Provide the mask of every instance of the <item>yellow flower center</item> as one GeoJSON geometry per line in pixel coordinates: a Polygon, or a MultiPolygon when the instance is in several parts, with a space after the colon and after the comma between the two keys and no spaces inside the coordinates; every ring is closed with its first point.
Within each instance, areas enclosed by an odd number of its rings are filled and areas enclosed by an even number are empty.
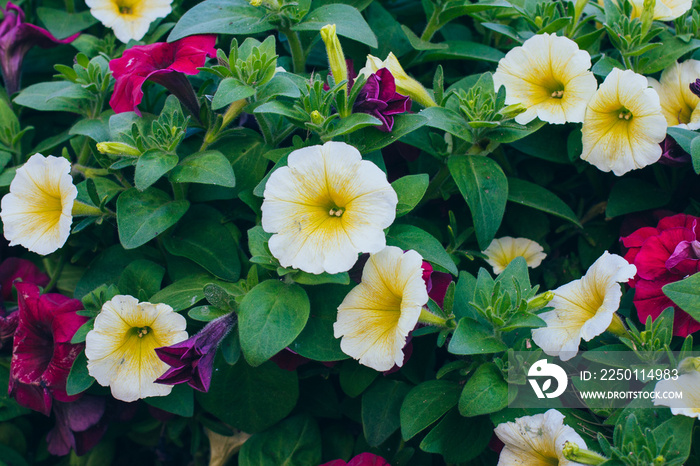
{"type": "Polygon", "coordinates": [[[129,16],[135,15],[137,8],[138,0],[113,0],[115,6],[117,10],[120,15],[129,16]]]}
{"type": "Polygon", "coordinates": [[[143,326],[145,327],[134,327],[133,326],[132,331],[138,338],[142,338],[149,334],[151,332],[151,328],[147,326],[143,326]]]}
{"type": "Polygon", "coordinates": [[[621,120],[630,121],[633,117],[633,115],[630,110],[629,110],[624,107],[623,107],[619,110],[618,114],[618,118],[621,120]]]}
{"type": "Polygon", "coordinates": [[[562,88],[561,90],[552,91],[551,96],[553,98],[561,99],[562,98],[564,94],[564,90],[562,88]]]}
{"type": "Polygon", "coordinates": [[[329,216],[334,217],[341,217],[345,211],[345,209],[344,208],[336,207],[331,207],[329,210],[329,216]]]}

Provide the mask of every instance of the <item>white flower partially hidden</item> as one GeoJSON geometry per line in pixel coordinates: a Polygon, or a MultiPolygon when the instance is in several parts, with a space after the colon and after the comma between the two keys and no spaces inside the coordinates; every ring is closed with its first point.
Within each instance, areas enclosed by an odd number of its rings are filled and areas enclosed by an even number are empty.
{"type": "Polygon", "coordinates": [[[118,295],[104,304],[94,323],[94,329],[87,334],[85,351],[88,361],[88,372],[101,385],[110,387],[114,398],[128,402],[147,397],[169,395],[173,386],[154,383],[156,379],[165,373],[169,366],[158,358],[155,348],[173,345],[187,339],[186,319],[166,304],[153,304],[146,302],[139,302],[136,298],[126,295],[118,295]]]}
{"type": "Polygon", "coordinates": [[[636,267],[629,264],[623,257],[605,252],[595,262],[581,279],[575,280],[554,290],[554,297],[547,305],[555,309],[538,315],[547,323],[546,327],[534,329],[532,335],[534,342],[549,356],[558,356],[566,362],[577,354],[581,339],[588,341],[607,330],[613,321],[614,313],[618,309],[622,291],[619,283],[626,282],[636,274],[636,267]]]}
{"type": "MultiPolygon", "coordinates": [[[[672,21],[689,11],[692,6],[692,0],[656,0],[655,2],[653,18],[654,20],[663,21],[672,21]]],[[[633,5],[632,18],[640,17],[643,11],[644,0],[630,0],[630,3],[633,5]]]]}
{"type": "Polygon", "coordinates": [[[583,449],[587,447],[584,440],[570,427],[563,423],[564,415],[555,409],[550,409],[545,413],[517,418],[514,422],[508,422],[500,424],[495,428],[495,433],[505,445],[500,454],[498,466],[548,466],[552,465],[565,466],[580,464],[565,458],[562,451],[567,442],[572,443],[583,449]]]}
{"type": "Polygon", "coordinates": [[[117,38],[123,43],[127,43],[131,40],[141,40],[148,31],[151,23],[157,19],[167,16],[172,10],[171,4],[173,0],[86,0],[86,4],[90,9],[91,14],[105,26],[112,29],[117,38]]]}
{"type": "Polygon", "coordinates": [[[613,171],[614,175],[621,176],[631,170],[641,168],[656,162],[661,156],[662,150],[659,144],[665,139],[667,124],[662,112],[657,91],[648,87],[647,78],[630,70],[623,71],[615,68],[609,74],[589,103],[582,129],[582,141],[583,147],[581,158],[605,172],[613,171]]]}
{"type": "Polygon", "coordinates": [[[525,41],[522,46],[513,48],[499,62],[497,70],[493,76],[494,85],[497,91],[503,85],[506,90],[506,104],[521,104],[528,109],[514,118],[517,123],[526,124],[538,117],[542,121],[558,124],[583,121],[587,103],[596,91],[597,81],[590,71],[591,63],[590,55],[586,51],[580,50],[575,42],[565,37],[547,34],[538,34],[525,41]]]}
{"type": "Polygon", "coordinates": [[[389,371],[395,365],[402,366],[404,358],[403,349],[408,335],[413,329],[418,321],[423,306],[428,300],[426,286],[423,280],[422,257],[416,252],[411,250],[404,253],[400,248],[389,246],[378,253],[371,255],[363,270],[362,281],[345,298],[338,309],[337,320],[334,324],[334,337],[342,338],[340,346],[343,352],[356,359],[362,364],[373,368],[378,371],[389,371]]]}
{"type": "Polygon", "coordinates": [[[508,265],[512,261],[517,257],[523,257],[526,261],[528,267],[533,268],[538,267],[546,256],[541,245],[534,241],[524,238],[502,237],[503,238],[494,239],[483,253],[487,256],[487,261],[493,268],[495,274],[499,274],[503,272],[508,265]]]}
{"type": "Polygon", "coordinates": [[[700,61],[694,60],[688,60],[682,63],[675,63],[663,71],[659,81],[649,77],[649,83],[657,92],[659,96],[662,112],[669,126],[679,126],[693,130],[700,129],[700,98],[690,90],[689,85],[700,77],[700,61]]]}
{"type": "Polygon", "coordinates": [[[33,252],[43,255],[51,253],[62,247],[69,236],[72,219],[72,208],[77,195],[77,190],[70,175],[71,165],[65,158],[35,154],[18,170],[10,186],[10,193],[4,196],[1,202],[0,218],[2,218],[5,238],[10,241],[10,246],[21,245],[33,252]]]}
{"type": "Polygon", "coordinates": [[[296,150],[289,155],[288,166],[277,169],[270,177],[266,185],[262,207],[262,228],[269,233],[276,233],[269,239],[269,249],[283,267],[292,267],[314,274],[325,272],[333,274],[347,271],[356,263],[359,253],[366,252],[373,253],[381,251],[387,245],[383,230],[393,223],[398,199],[385,174],[373,163],[362,159],[358,149],[341,142],[328,142],[321,146],[313,146],[296,150]]]}
{"type": "Polygon", "coordinates": [[[689,417],[700,418],[700,372],[695,370],[680,375],[676,380],[670,379],[663,379],[656,383],[654,391],[658,393],[657,397],[654,400],[654,405],[659,406],[669,406],[673,415],[683,415],[689,417]],[[672,391],[673,393],[682,392],[682,398],[670,398],[672,391]]]}

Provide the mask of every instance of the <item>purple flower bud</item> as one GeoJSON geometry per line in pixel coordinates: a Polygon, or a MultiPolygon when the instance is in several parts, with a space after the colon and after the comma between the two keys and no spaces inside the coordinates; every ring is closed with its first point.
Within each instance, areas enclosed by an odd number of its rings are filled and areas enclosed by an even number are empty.
{"type": "Polygon", "coordinates": [[[156,380],[157,383],[172,385],[186,383],[196,390],[207,392],[210,386],[213,369],[213,363],[216,351],[221,341],[235,325],[237,318],[236,314],[231,313],[210,322],[200,331],[185,341],[167,347],[155,348],[156,353],[160,359],[171,367],[168,371],[156,380]]]}
{"type": "Polygon", "coordinates": [[[695,82],[689,84],[689,87],[690,89],[695,95],[700,97],[700,79],[696,79],[695,82]]]}
{"type": "Polygon", "coordinates": [[[377,72],[370,75],[367,79],[364,86],[358,96],[353,109],[356,112],[367,113],[375,117],[381,121],[382,125],[377,127],[380,131],[389,132],[392,130],[394,121],[393,115],[404,113],[410,110],[411,106],[411,99],[407,96],[396,93],[395,79],[391,73],[387,68],[381,68],[377,72]]]}

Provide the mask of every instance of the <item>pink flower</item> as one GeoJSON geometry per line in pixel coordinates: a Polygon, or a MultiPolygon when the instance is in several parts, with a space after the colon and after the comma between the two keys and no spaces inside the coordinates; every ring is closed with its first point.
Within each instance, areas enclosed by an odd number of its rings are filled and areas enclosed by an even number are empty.
{"type": "Polygon", "coordinates": [[[366,452],[359,455],[355,457],[348,462],[347,463],[341,459],[336,460],[322,464],[321,466],[391,466],[386,460],[381,457],[371,453],[366,452]]]}
{"type": "Polygon", "coordinates": [[[207,57],[213,57],[216,53],[215,47],[216,35],[196,35],[187,37],[171,43],[158,43],[142,46],[135,46],[125,51],[122,57],[110,61],[110,68],[116,81],[114,92],[110,100],[110,105],[116,113],[133,111],[140,115],[137,107],[143,97],[142,84],[148,80],[163,85],[185,105],[197,117],[199,113],[199,105],[194,90],[185,75],[194,75],[199,72],[197,68],[204,66],[207,57]]]}
{"type": "Polygon", "coordinates": [[[664,309],[671,306],[675,308],[674,335],[683,337],[700,330],[700,323],[673,303],[661,290],[664,285],[677,281],[700,271],[700,244],[696,231],[700,218],[684,214],[677,214],[660,220],[656,228],[644,227],[621,239],[625,247],[630,248],[624,258],[637,267],[637,275],[629,283],[635,290],[634,303],[641,321],[645,322],[648,315],[654,319],[659,316],[664,309]]]}
{"type": "Polygon", "coordinates": [[[70,344],[71,339],[80,326],[87,321],[86,317],[77,315],[76,311],[83,309],[80,300],[68,298],[59,294],[50,294],[40,295],[39,287],[30,283],[15,283],[18,293],[18,325],[15,333],[9,380],[9,395],[13,397],[22,405],[40,412],[48,416],[51,410],[53,399],[68,402],[78,399],[79,395],[69,396],[66,392],[66,381],[74,360],[83,349],[83,345],[70,344]]]}
{"type": "Polygon", "coordinates": [[[62,40],[56,39],[51,33],[44,29],[24,21],[25,16],[22,9],[9,1],[3,10],[3,18],[0,24],[0,61],[6,90],[9,95],[19,91],[23,59],[28,51],[34,46],[39,46],[43,48],[49,48],[61,44],[70,43],[78,37],[79,33],[62,40]]]}

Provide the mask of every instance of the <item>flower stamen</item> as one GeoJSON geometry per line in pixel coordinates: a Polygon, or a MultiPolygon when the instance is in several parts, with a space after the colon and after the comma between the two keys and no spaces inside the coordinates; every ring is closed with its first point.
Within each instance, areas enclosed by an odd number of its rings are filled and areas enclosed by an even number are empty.
{"type": "Polygon", "coordinates": [[[330,216],[341,217],[345,211],[345,208],[333,207],[329,210],[329,214],[330,216]]]}
{"type": "Polygon", "coordinates": [[[554,98],[560,99],[563,98],[564,92],[563,88],[562,90],[558,90],[554,91],[551,93],[551,97],[554,98]]]}
{"type": "Polygon", "coordinates": [[[633,115],[630,110],[629,110],[624,107],[623,107],[619,110],[618,119],[628,121],[632,119],[633,115]]]}

